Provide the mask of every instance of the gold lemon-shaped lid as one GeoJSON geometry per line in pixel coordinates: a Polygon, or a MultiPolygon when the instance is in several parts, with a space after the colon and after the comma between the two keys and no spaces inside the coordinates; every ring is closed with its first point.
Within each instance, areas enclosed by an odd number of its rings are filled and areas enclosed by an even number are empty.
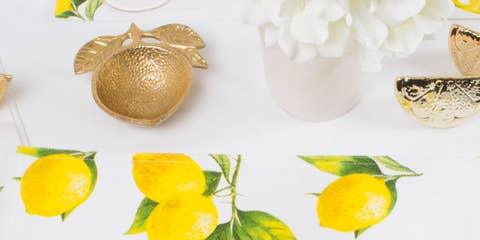
{"type": "Polygon", "coordinates": [[[452,25],[450,32],[449,43],[449,48],[451,56],[456,66],[461,73],[466,76],[476,76],[480,75],[480,65],[478,59],[480,52],[480,33],[472,30],[460,25],[452,25]]]}
{"type": "Polygon", "coordinates": [[[446,78],[405,77],[399,77],[396,81],[395,88],[397,98],[402,107],[416,119],[420,123],[436,128],[449,128],[457,126],[477,115],[480,111],[480,77],[446,78]]]}
{"type": "Polygon", "coordinates": [[[75,63],[75,70],[77,74],[90,71],[94,71],[92,86],[93,95],[96,102],[103,110],[115,117],[133,123],[146,126],[154,126],[165,120],[179,108],[190,88],[192,80],[192,67],[208,68],[206,63],[197,50],[204,47],[204,43],[196,33],[187,26],[172,24],[161,27],[149,32],[143,32],[134,25],[130,29],[127,33],[116,37],[106,36],[95,39],[85,45],[78,53],[75,63]],[[145,39],[155,40],[146,42],[145,39]],[[128,39],[131,43],[125,44],[128,39]]]}

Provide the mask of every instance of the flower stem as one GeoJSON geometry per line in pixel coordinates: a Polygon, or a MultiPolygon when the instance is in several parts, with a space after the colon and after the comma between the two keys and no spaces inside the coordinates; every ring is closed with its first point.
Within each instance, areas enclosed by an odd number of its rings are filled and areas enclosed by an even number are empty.
{"type": "Polygon", "coordinates": [[[231,194],[232,200],[231,198],[232,210],[232,214],[230,222],[230,229],[233,230],[233,226],[236,220],[237,222],[238,218],[237,199],[237,186],[239,173],[241,166],[242,160],[242,156],[238,154],[236,161],[236,165],[234,173],[232,177],[231,184],[231,194]]]}

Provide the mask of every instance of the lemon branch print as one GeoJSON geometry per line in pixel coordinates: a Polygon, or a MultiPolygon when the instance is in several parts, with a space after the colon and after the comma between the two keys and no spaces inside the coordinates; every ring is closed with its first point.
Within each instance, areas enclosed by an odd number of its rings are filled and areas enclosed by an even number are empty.
{"type": "Polygon", "coordinates": [[[232,175],[230,176],[231,161],[229,156],[220,154],[221,155],[210,155],[217,162],[221,169],[226,182],[228,183],[228,187],[222,189],[220,192],[229,191],[227,195],[217,197],[231,197],[231,217],[229,222],[221,224],[215,230],[207,239],[210,240],[240,240],[263,239],[292,240],[296,239],[294,235],[287,225],[277,218],[268,213],[260,211],[243,211],[238,208],[237,199],[239,195],[237,189],[240,171],[243,159],[241,155],[237,155],[235,159],[235,167],[232,175]]]}
{"type": "Polygon", "coordinates": [[[138,188],[145,196],[138,209],[133,222],[126,234],[134,234],[147,233],[149,240],[240,240],[263,239],[291,240],[295,239],[290,229],[281,221],[268,213],[257,211],[243,211],[238,208],[237,203],[238,194],[237,189],[243,159],[241,155],[236,156],[232,162],[229,156],[220,154],[210,155],[220,167],[221,172],[202,170],[194,160],[184,154],[136,154],[134,160],[133,175],[138,188]],[[212,198],[230,198],[231,208],[231,219],[226,223],[218,225],[218,211],[212,198]],[[227,186],[219,187],[220,182],[225,182],[227,186]]]}
{"type": "Polygon", "coordinates": [[[79,18],[83,20],[87,19],[93,22],[96,11],[103,5],[103,0],[56,0],[55,11],[55,17],[60,18],[66,18],[75,17],[79,18]],[[81,7],[84,11],[84,16],[79,12],[81,7]]]}
{"type": "MultiPolygon", "coordinates": [[[[242,161],[242,157],[240,154],[237,158],[237,162],[235,171],[233,175],[232,180],[230,187],[231,191],[232,207],[232,214],[230,222],[230,229],[233,230],[234,224],[234,222],[239,220],[238,214],[237,203],[237,190],[238,176],[239,174],[242,161]]],[[[232,230],[232,234],[233,236],[233,232],[232,230]]]]}
{"type": "Polygon", "coordinates": [[[381,222],[393,211],[398,199],[398,195],[396,185],[398,180],[407,177],[418,177],[423,175],[402,165],[393,159],[387,156],[298,156],[303,160],[317,168],[318,170],[340,177],[325,188],[322,193],[313,194],[318,197],[317,206],[317,213],[319,220],[320,226],[342,232],[353,232],[356,239],[373,226],[381,222]],[[380,166],[393,173],[391,174],[385,174],[380,167],[380,166]]]}
{"type": "Polygon", "coordinates": [[[17,149],[18,153],[38,158],[34,163],[29,166],[22,177],[13,179],[21,183],[21,196],[27,212],[32,215],[36,215],[46,217],[53,217],[60,216],[63,222],[78,207],[89,198],[95,188],[98,173],[95,161],[96,152],[84,152],[73,150],[62,150],[45,148],[26,147],[22,146],[17,149]]]}

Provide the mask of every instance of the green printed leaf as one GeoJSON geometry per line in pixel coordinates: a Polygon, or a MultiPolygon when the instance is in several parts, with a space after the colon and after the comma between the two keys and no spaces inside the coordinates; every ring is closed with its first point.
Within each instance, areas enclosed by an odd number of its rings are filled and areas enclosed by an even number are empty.
{"type": "Polygon", "coordinates": [[[64,12],[60,14],[56,14],[55,17],[58,18],[63,18],[76,17],[80,17],[80,15],[75,11],[67,11],[65,12],[64,12]]]}
{"type": "Polygon", "coordinates": [[[359,173],[374,175],[383,175],[378,165],[374,160],[367,156],[300,156],[298,157],[320,170],[337,176],[344,176],[352,174],[359,173]]]}
{"type": "Polygon", "coordinates": [[[292,240],[296,239],[296,238],[288,226],[278,219],[271,215],[267,213],[258,211],[252,211],[248,212],[238,211],[238,221],[235,222],[233,229],[233,235],[236,240],[266,239],[279,240],[292,240]]]}
{"type": "Polygon", "coordinates": [[[230,223],[226,223],[218,226],[215,230],[206,240],[233,240],[232,232],[230,226],[231,226],[230,223]]]}
{"type": "Polygon", "coordinates": [[[62,222],[66,221],[67,217],[75,210],[75,208],[71,210],[61,214],[61,218],[62,222]]]}
{"type": "Polygon", "coordinates": [[[21,182],[22,178],[20,177],[13,177],[12,180],[19,182],[21,182]]]}
{"type": "Polygon", "coordinates": [[[148,218],[152,212],[158,204],[152,200],[145,198],[141,203],[139,207],[135,216],[134,222],[132,224],[130,228],[125,234],[128,235],[138,234],[141,233],[146,232],[146,223],[148,218]]]}
{"type": "Polygon", "coordinates": [[[354,232],[354,235],[355,239],[358,239],[363,233],[369,229],[370,228],[366,228],[364,229],[358,230],[354,232]]]}
{"type": "Polygon", "coordinates": [[[81,154],[82,152],[74,150],[65,150],[57,149],[45,148],[33,147],[23,146],[19,146],[17,149],[17,153],[39,158],[55,154],[81,154]]]}
{"type": "Polygon", "coordinates": [[[89,153],[85,155],[84,160],[84,161],[90,170],[92,177],[92,183],[90,191],[90,195],[92,193],[96,185],[98,177],[98,172],[95,160],[96,153],[89,153]]]}
{"type": "Polygon", "coordinates": [[[389,213],[392,212],[396,204],[398,199],[398,195],[396,186],[397,180],[390,180],[386,182],[387,187],[389,190],[391,194],[391,197],[392,201],[391,205],[389,209],[389,213]]]}
{"type": "Polygon", "coordinates": [[[230,157],[229,159],[228,155],[222,154],[214,154],[210,155],[217,163],[220,167],[224,176],[228,183],[229,181],[230,183],[230,178],[231,164],[230,157]]]}
{"type": "Polygon", "coordinates": [[[85,15],[87,18],[88,19],[92,21],[94,20],[94,16],[99,7],[103,4],[103,0],[87,0],[85,11],[85,15]]]}
{"type": "Polygon", "coordinates": [[[0,192],[2,192],[4,188],[4,186],[0,186],[0,192]]]}
{"type": "Polygon", "coordinates": [[[402,165],[393,159],[388,156],[374,156],[373,159],[374,160],[378,163],[387,168],[394,171],[401,172],[415,173],[416,172],[407,167],[402,165]]]}
{"type": "Polygon", "coordinates": [[[221,179],[222,173],[218,172],[208,171],[204,171],[204,173],[206,181],[206,189],[203,195],[206,196],[212,196],[216,191],[219,185],[221,179]]]}
{"type": "Polygon", "coordinates": [[[85,0],[72,0],[72,4],[73,3],[75,7],[78,7],[85,2],[87,1],[85,0]]]}

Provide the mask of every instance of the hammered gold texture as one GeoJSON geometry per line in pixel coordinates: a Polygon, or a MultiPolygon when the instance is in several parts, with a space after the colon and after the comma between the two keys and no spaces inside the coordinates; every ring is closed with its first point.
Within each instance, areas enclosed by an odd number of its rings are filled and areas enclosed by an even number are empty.
{"type": "Polygon", "coordinates": [[[402,107],[415,117],[418,122],[436,128],[447,128],[454,127],[475,116],[480,110],[480,77],[450,78],[425,78],[403,77],[396,80],[396,96],[402,107]]]}
{"type": "Polygon", "coordinates": [[[114,117],[135,124],[147,126],[154,126],[167,119],[177,110],[188,93],[192,83],[192,67],[207,68],[207,63],[198,51],[205,46],[199,35],[187,26],[176,24],[170,24],[145,32],[140,29],[133,23],[128,33],[117,36],[104,36],[98,37],[84,45],[79,51],[75,59],[74,69],[77,74],[94,71],[92,85],[93,96],[97,104],[105,111],[114,117]],[[158,42],[145,42],[144,39],[154,39],[158,42]],[[128,39],[133,40],[127,44],[128,39]]]}
{"type": "Polygon", "coordinates": [[[466,76],[480,76],[480,33],[471,30],[459,25],[453,25],[451,28],[449,40],[449,47],[451,55],[455,64],[461,73],[466,76]]]}
{"type": "Polygon", "coordinates": [[[0,101],[2,101],[6,93],[8,87],[12,78],[10,75],[0,74],[0,101]]]}
{"type": "Polygon", "coordinates": [[[153,46],[138,46],[121,52],[115,55],[107,61],[101,66],[99,71],[94,77],[93,85],[94,93],[98,102],[107,112],[119,114],[122,119],[127,120],[133,119],[137,121],[144,121],[144,125],[151,125],[166,119],[171,113],[175,111],[187,93],[192,81],[192,70],[185,58],[178,57],[178,55],[170,51],[153,46]]]}

